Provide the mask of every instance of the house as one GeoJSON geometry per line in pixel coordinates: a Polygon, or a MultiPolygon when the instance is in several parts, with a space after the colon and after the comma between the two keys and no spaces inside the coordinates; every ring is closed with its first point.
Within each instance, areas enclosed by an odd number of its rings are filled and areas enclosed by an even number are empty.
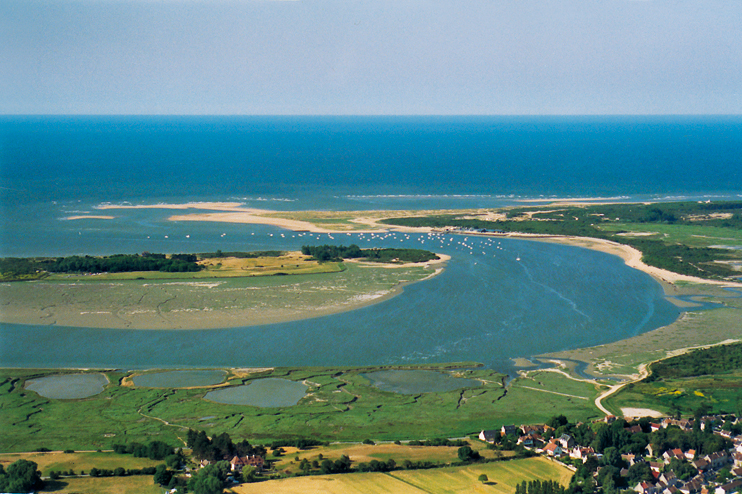
{"type": "Polygon", "coordinates": [[[648,482],[641,482],[634,487],[635,491],[641,494],[656,494],[657,491],[654,485],[648,482]]]}
{"type": "Polygon", "coordinates": [[[563,435],[559,437],[558,441],[564,450],[569,450],[575,447],[575,441],[571,436],[567,434],[563,434],[563,435]]]}
{"type": "Polygon", "coordinates": [[[661,462],[649,462],[649,465],[651,470],[656,472],[660,472],[663,468],[665,464],[661,462]]]}
{"type": "Polygon", "coordinates": [[[251,466],[255,467],[258,472],[262,471],[264,464],[264,458],[258,455],[253,455],[249,456],[241,457],[236,456],[230,461],[232,471],[241,472],[245,466],[251,466]]]}
{"type": "Polygon", "coordinates": [[[646,448],[647,456],[651,457],[655,457],[656,455],[656,453],[658,453],[652,445],[651,443],[649,444],[648,444],[646,448]]]}
{"type": "Polygon", "coordinates": [[[714,453],[707,455],[704,459],[710,463],[712,469],[717,469],[721,468],[729,463],[727,452],[720,452],[714,453]]]}
{"type": "Polygon", "coordinates": [[[584,463],[590,456],[594,456],[596,451],[591,447],[583,447],[575,446],[570,452],[569,457],[576,459],[582,459],[584,463]]]}
{"type": "Polygon", "coordinates": [[[725,484],[720,486],[715,489],[715,494],[728,494],[740,491],[742,487],[742,479],[737,479],[725,484]]]}
{"type": "Polygon", "coordinates": [[[696,454],[696,450],[692,449],[690,449],[684,453],[687,460],[691,461],[695,458],[696,454]]]}
{"type": "Polygon", "coordinates": [[[665,472],[661,474],[659,478],[661,482],[668,486],[676,486],[681,483],[674,473],[671,471],[665,472]]]}
{"type": "Polygon", "coordinates": [[[679,488],[680,492],[684,494],[695,494],[700,492],[703,486],[702,480],[694,479],[694,480],[687,482],[679,488]]]}
{"type": "Polygon", "coordinates": [[[512,435],[516,435],[517,431],[517,429],[515,425],[503,425],[501,429],[501,435],[504,436],[512,435]]]}
{"type": "Polygon", "coordinates": [[[557,443],[553,442],[551,442],[543,448],[543,452],[549,455],[550,456],[557,457],[561,456],[563,452],[561,447],[557,443]]]}
{"type": "Polygon", "coordinates": [[[496,438],[500,436],[500,430],[482,430],[478,436],[480,440],[490,443],[494,443],[496,438]]]}
{"type": "Polygon", "coordinates": [[[626,430],[632,434],[643,432],[641,426],[637,425],[633,425],[635,426],[628,427],[624,429],[626,430]]]}
{"type": "Polygon", "coordinates": [[[692,462],[692,464],[700,473],[709,469],[710,465],[708,461],[702,458],[692,462]]]}

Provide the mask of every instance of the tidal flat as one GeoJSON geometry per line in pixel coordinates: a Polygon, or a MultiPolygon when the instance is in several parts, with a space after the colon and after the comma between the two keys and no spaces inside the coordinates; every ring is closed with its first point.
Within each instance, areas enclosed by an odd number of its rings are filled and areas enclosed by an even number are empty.
{"type": "Polygon", "coordinates": [[[0,298],[4,304],[0,320],[7,323],[102,328],[137,329],[199,329],[239,327],[282,322],[315,317],[352,310],[385,300],[400,292],[403,285],[420,281],[441,272],[441,265],[402,266],[379,266],[345,263],[339,272],[274,276],[204,278],[192,279],[110,279],[104,276],[70,276],[66,279],[41,280],[0,284],[0,298]]]}

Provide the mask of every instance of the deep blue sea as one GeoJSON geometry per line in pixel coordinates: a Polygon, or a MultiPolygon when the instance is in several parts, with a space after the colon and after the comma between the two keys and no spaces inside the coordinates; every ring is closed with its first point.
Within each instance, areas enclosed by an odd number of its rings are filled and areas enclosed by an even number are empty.
{"type": "MultiPolygon", "coordinates": [[[[300,247],[302,239],[275,235],[280,229],[264,226],[168,222],[168,210],[116,210],[114,220],[64,221],[65,216],[90,213],[101,203],[149,204],[198,201],[236,201],[252,207],[282,210],[335,210],[493,207],[553,198],[601,198],[614,201],[738,199],[742,194],[742,117],[5,117],[0,117],[0,256],[107,254],[122,252],[188,252],[300,247]]],[[[463,249],[454,238],[436,249],[454,256],[443,276],[408,287],[397,298],[350,313],[263,327],[188,332],[99,330],[0,324],[0,366],[102,367],[204,367],[217,366],[354,364],[474,360],[507,370],[509,358],[614,341],[670,323],[679,311],[663,298],[660,287],[648,276],[625,267],[617,258],[581,249],[504,239],[499,250],[479,239],[481,250],[463,249]],[[249,345],[258,330],[262,344],[249,345]],[[34,341],[34,352],[19,341],[34,341]],[[224,341],[233,342],[235,350],[225,350],[224,341]]],[[[376,241],[417,244],[423,239],[402,237],[376,241]]],[[[336,242],[362,242],[355,235],[336,242]]]]}

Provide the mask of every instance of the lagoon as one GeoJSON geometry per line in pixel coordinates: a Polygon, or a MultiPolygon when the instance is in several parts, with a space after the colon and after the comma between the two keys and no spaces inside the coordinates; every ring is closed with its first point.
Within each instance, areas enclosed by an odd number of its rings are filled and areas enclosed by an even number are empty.
{"type": "Polygon", "coordinates": [[[197,387],[212,386],[223,382],[226,375],[226,371],[216,370],[183,370],[177,371],[161,372],[142,374],[133,377],[133,381],[136,386],[163,388],[176,388],[197,387]]]}
{"type": "Polygon", "coordinates": [[[481,386],[481,382],[473,379],[459,378],[452,376],[451,374],[425,370],[385,370],[362,375],[373,383],[372,385],[384,391],[411,395],[425,393],[447,392],[463,388],[481,386]]]}
{"type": "Polygon", "coordinates": [[[241,405],[246,405],[265,408],[287,407],[296,405],[300,399],[304,397],[308,387],[303,383],[284,379],[272,378],[254,380],[247,385],[224,388],[211,391],[205,395],[204,399],[224,404],[241,405]]]}
{"type": "Polygon", "coordinates": [[[101,393],[109,382],[105,374],[64,374],[47,376],[39,379],[27,381],[26,385],[26,389],[37,392],[40,395],[52,399],[78,399],[87,398],[101,393]]]}

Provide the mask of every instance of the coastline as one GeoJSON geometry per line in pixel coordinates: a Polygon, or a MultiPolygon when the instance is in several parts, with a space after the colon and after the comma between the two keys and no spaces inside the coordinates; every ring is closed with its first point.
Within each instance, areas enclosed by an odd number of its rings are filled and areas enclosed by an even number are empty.
{"type": "MultiPolygon", "coordinates": [[[[427,233],[435,230],[429,227],[402,227],[390,225],[380,225],[379,221],[389,217],[390,211],[353,211],[333,212],[336,217],[348,217],[352,228],[328,228],[320,227],[310,221],[285,218],[274,215],[292,214],[292,212],[247,208],[236,202],[193,202],[181,204],[130,205],[117,205],[105,204],[94,207],[101,210],[118,209],[140,209],[207,210],[220,212],[204,212],[173,215],[168,218],[169,221],[202,221],[269,225],[297,232],[327,233],[331,234],[350,233],[381,233],[393,231],[403,233],[427,233]]],[[[585,237],[540,234],[510,233],[501,234],[477,233],[476,236],[494,236],[555,243],[591,249],[621,257],[628,266],[648,274],[665,286],[682,282],[733,287],[742,287],[742,282],[711,280],[680,274],[647,265],[641,261],[642,253],[633,247],[608,240],[585,237]]],[[[588,204],[589,198],[578,201],[570,201],[569,204],[588,204]]],[[[302,211],[302,214],[319,216],[326,213],[302,211]]],[[[393,211],[394,215],[411,213],[407,211],[393,211]]],[[[548,202],[545,200],[533,200],[537,202],[548,202]]],[[[418,211],[414,214],[430,213],[418,211]]],[[[598,201],[606,198],[594,198],[598,201]]],[[[469,210],[461,210],[462,214],[469,210]]]]}

